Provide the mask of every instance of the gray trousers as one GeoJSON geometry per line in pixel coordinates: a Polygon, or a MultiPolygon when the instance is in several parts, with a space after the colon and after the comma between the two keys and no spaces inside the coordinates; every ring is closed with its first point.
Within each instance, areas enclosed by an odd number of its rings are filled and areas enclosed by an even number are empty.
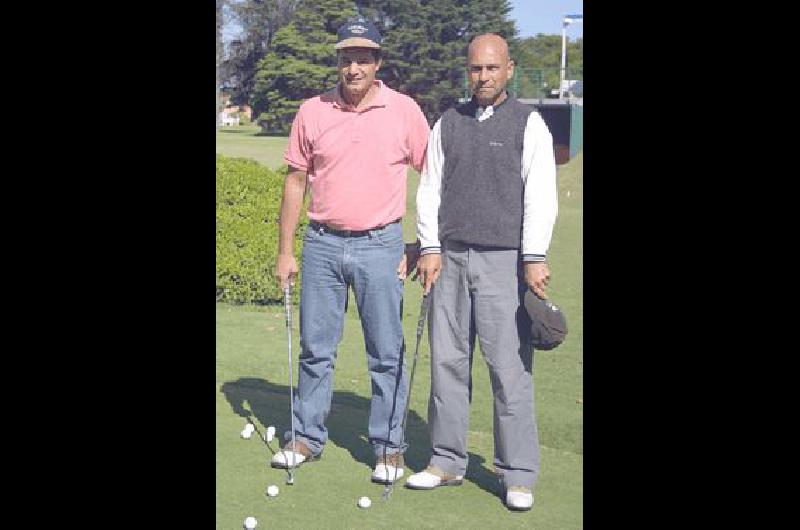
{"type": "Polygon", "coordinates": [[[441,273],[431,292],[431,305],[429,317],[429,339],[431,351],[431,389],[428,418],[433,452],[430,464],[452,474],[465,476],[468,463],[467,438],[472,388],[471,369],[476,335],[489,370],[494,398],[494,465],[505,486],[523,486],[533,489],[539,470],[539,444],[533,401],[533,351],[530,338],[530,321],[522,302],[526,287],[520,254],[517,250],[494,250],[448,243],[443,246],[441,273]]]}

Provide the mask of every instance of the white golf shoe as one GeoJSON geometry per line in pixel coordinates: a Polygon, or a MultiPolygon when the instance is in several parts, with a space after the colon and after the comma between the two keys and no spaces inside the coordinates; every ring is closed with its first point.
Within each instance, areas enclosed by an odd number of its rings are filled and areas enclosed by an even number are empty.
{"type": "Polygon", "coordinates": [[[533,507],[534,499],[533,494],[531,490],[520,486],[512,486],[507,489],[506,496],[506,505],[510,510],[523,511],[529,510],[533,507]]]}
{"type": "Polygon", "coordinates": [[[404,476],[403,459],[402,454],[397,453],[386,455],[385,460],[382,455],[378,460],[371,477],[371,481],[378,483],[389,484],[404,476]]]}
{"type": "Polygon", "coordinates": [[[279,451],[274,455],[271,461],[271,467],[276,468],[281,468],[286,469],[299,467],[300,465],[308,460],[313,460],[319,457],[314,457],[309,448],[302,442],[296,439],[294,449],[290,441],[279,451]]]}
{"type": "Polygon", "coordinates": [[[430,466],[421,472],[411,475],[407,480],[405,484],[407,488],[423,490],[433,489],[440,486],[455,486],[463,484],[463,475],[455,475],[449,474],[438,468],[433,466],[430,466]]]}

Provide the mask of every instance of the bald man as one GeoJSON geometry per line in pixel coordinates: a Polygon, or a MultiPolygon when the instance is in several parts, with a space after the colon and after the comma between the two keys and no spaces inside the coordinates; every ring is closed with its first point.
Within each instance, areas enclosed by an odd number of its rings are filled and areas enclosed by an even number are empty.
{"type": "Polygon", "coordinates": [[[505,40],[496,34],[479,35],[469,44],[467,69],[473,97],[468,103],[446,111],[435,125],[428,140],[427,165],[417,192],[417,233],[421,248],[417,274],[430,297],[429,336],[432,359],[428,420],[433,451],[428,468],[409,477],[406,487],[423,490],[462,483],[468,465],[467,436],[472,387],[471,366],[476,336],[489,369],[494,398],[494,467],[505,489],[505,505],[512,510],[529,510],[533,505],[533,492],[539,469],[539,447],[533,400],[533,350],[530,334],[531,323],[522,303],[527,288],[543,299],[550,275],[546,257],[557,212],[556,173],[551,134],[537,111],[510,97],[505,88],[515,69],[505,40]]]}

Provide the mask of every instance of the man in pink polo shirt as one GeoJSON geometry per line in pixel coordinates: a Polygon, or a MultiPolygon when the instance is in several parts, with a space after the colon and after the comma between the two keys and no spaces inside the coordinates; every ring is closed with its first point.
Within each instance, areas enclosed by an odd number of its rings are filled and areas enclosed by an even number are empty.
{"type": "Polygon", "coordinates": [[[381,35],[372,24],[362,19],[344,24],[338,31],[336,48],[339,82],[334,89],[304,102],[295,117],[284,159],[289,166],[282,199],[277,277],[282,286],[293,283],[299,269],[292,247],[307,185],[310,189],[309,225],[304,238],[300,315],[301,348],[298,387],[294,402],[295,445],[290,441],[272,459],[272,467],[286,468],[319,457],[329,436],[324,423],[331,407],[335,353],[341,337],[349,287],[354,292],[363,331],[372,393],[367,434],[377,460],[371,480],[388,484],[403,476],[403,436],[401,425],[407,394],[408,378],[404,360],[405,349],[402,328],[402,298],[406,267],[401,221],[405,213],[407,165],[421,172],[430,128],[418,105],[411,98],[393,90],[374,78],[381,65],[381,35]]]}

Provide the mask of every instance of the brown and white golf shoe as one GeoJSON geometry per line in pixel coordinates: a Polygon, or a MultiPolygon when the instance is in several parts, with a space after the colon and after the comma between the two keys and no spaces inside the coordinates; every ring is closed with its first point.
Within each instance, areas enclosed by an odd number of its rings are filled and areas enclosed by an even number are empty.
{"type": "Polygon", "coordinates": [[[405,484],[407,488],[423,490],[433,489],[440,486],[457,486],[463,484],[463,476],[450,474],[434,466],[429,466],[421,472],[411,475],[407,480],[405,484]]]}
{"type": "Polygon", "coordinates": [[[271,467],[286,469],[299,467],[302,463],[319,459],[319,456],[314,456],[306,444],[299,440],[295,440],[295,444],[292,448],[292,441],[287,442],[283,449],[276,453],[271,460],[271,467]]]}
{"type": "Polygon", "coordinates": [[[382,454],[378,459],[371,477],[372,482],[384,484],[388,484],[392,483],[398,479],[403,477],[404,473],[404,468],[403,455],[400,453],[386,454],[385,460],[382,454]]]}

